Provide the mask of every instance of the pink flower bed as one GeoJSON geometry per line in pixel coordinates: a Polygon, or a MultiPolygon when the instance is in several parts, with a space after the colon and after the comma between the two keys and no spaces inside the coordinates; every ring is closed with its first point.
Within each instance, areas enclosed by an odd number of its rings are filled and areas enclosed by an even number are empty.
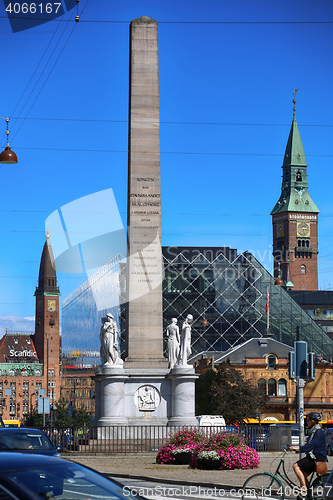
{"type": "Polygon", "coordinates": [[[257,468],[259,464],[259,455],[254,449],[247,446],[244,442],[242,436],[234,433],[215,433],[208,437],[204,436],[200,431],[180,431],[167,442],[159,451],[156,458],[157,463],[164,464],[176,463],[176,460],[172,453],[173,450],[181,448],[191,449],[192,457],[190,464],[190,468],[199,468],[204,469],[213,467],[217,469],[250,469],[257,468]],[[212,461],[204,458],[208,454],[204,452],[214,452],[214,456],[218,455],[219,459],[212,461]]]}
{"type": "Polygon", "coordinates": [[[189,449],[193,452],[197,445],[201,442],[203,438],[202,434],[198,431],[190,431],[186,429],[178,432],[168,440],[166,444],[157,452],[156,462],[161,464],[176,463],[176,459],[174,457],[171,453],[174,450],[178,448],[184,448],[189,449]]]}

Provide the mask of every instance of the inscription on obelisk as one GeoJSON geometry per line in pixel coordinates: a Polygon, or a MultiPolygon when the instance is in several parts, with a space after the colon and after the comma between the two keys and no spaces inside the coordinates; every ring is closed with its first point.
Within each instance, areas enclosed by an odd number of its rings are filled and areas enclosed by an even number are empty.
{"type": "Polygon", "coordinates": [[[127,277],[126,344],[126,357],[125,368],[165,368],[168,362],[163,356],[162,286],[163,274],[163,267],[161,247],[161,212],[159,94],[158,41],[158,22],[145,16],[131,22],[130,31],[129,139],[128,186],[128,210],[127,214],[128,236],[127,277]]]}

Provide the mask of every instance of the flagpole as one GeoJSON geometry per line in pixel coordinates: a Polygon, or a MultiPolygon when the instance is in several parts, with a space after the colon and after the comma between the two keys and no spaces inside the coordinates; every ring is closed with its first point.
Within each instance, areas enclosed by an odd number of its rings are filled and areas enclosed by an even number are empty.
{"type": "Polygon", "coordinates": [[[267,285],[267,300],[266,304],[267,318],[267,334],[271,333],[270,332],[270,299],[269,292],[269,288],[267,285]]]}
{"type": "Polygon", "coordinates": [[[267,321],[267,333],[269,333],[270,324],[269,323],[270,315],[269,317],[270,313],[269,309],[270,309],[268,306],[267,321]]]}

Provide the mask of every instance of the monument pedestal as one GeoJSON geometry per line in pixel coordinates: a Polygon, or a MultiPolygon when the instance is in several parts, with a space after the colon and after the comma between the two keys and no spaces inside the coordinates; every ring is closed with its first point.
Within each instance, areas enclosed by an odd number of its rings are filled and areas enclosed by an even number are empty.
{"type": "MultiPolygon", "coordinates": [[[[172,384],[168,377],[170,369],[132,369],[111,365],[105,365],[97,369],[95,378],[96,414],[93,425],[98,427],[121,426],[167,425],[171,414],[171,396],[172,384]]],[[[102,438],[107,436],[98,435],[102,438]]]]}
{"type": "Polygon", "coordinates": [[[97,370],[95,380],[96,408],[98,408],[98,415],[96,411],[95,425],[100,426],[127,425],[127,418],[125,417],[124,406],[125,381],[127,378],[124,368],[120,365],[105,365],[97,370]]]}
{"type": "Polygon", "coordinates": [[[198,422],[195,416],[195,381],[199,376],[191,365],[175,365],[168,377],[172,383],[172,400],[171,407],[172,415],[168,423],[169,426],[197,426],[198,422]]]}
{"type": "MultiPolygon", "coordinates": [[[[166,369],[130,369],[117,366],[109,366],[105,365],[97,370],[95,380],[96,392],[96,416],[93,425],[98,427],[125,426],[153,426],[157,425],[164,426],[194,426],[199,425],[195,416],[195,381],[198,377],[191,365],[180,366],[176,365],[172,370],[166,369]]],[[[103,435],[99,433],[100,438],[112,437],[104,435],[106,431],[101,431],[103,435]]]]}

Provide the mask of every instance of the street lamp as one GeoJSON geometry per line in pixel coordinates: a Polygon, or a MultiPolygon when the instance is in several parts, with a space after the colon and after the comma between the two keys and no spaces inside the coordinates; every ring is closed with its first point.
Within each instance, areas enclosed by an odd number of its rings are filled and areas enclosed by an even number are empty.
{"type": "Polygon", "coordinates": [[[284,286],[284,282],[281,277],[281,269],[280,262],[278,262],[278,276],[276,280],[275,281],[274,285],[277,286],[284,286]]]}
{"type": "MultiPolygon", "coordinates": [[[[5,118],[5,119],[7,127],[6,128],[7,141],[6,148],[2,152],[0,155],[0,163],[7,164],[13,164],[18,163],[17,157],[15,153],[11,149],[9,143],[9,132],[10,134],[8,127],[9,121],[9,117],[5,118]]],[[[0,118],[4,118],[5,117],[0,117],[0,118]]]]}

